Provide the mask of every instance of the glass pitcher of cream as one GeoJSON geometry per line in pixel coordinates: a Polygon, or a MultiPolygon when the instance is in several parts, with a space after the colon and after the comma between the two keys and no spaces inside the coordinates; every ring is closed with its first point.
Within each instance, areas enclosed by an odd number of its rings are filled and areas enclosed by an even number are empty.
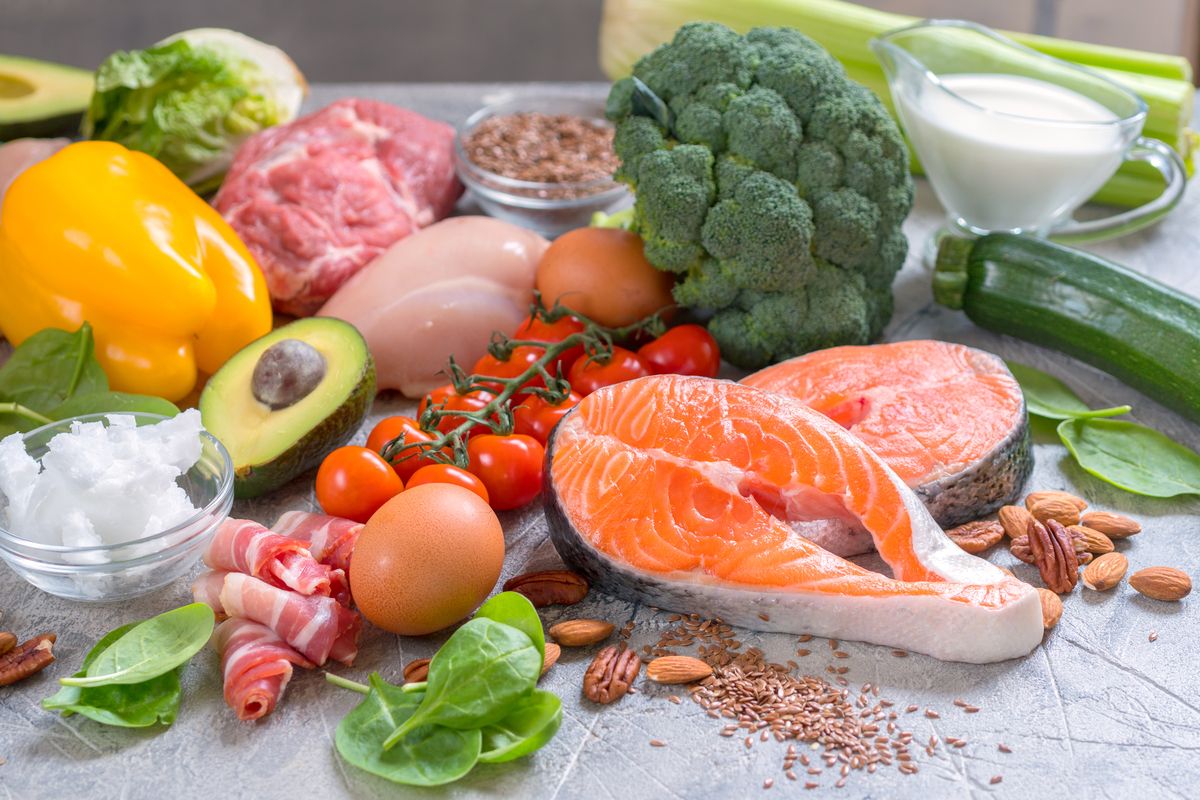
{"type": "Polygon", "coordinates": [[[930,20],[883,34],[870,43],[885,70],[898,117],[938,199],[959,231],[977,234],[1002,230],[1048,236],[1060,241],[1089,241],[1123,234],[1155,222],[1177,204],[1184,190],[1187,174],[1180,158],[1167,144],[1140,136],[1148,108],[1138,96],[1099,74],[1026,48],[978,24],[955,20],[930,20]],[[1161,195],[1145,205],[1106,217],[1078,222],[1071,215],[1127,161],[1144,161],[1161,172],[1166,186],[1161,195]]]}

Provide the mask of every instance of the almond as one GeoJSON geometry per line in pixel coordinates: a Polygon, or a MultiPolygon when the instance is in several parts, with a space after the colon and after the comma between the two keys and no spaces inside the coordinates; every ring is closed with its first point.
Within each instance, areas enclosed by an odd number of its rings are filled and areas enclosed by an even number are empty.
{"type": "Polygon", "coordinates": [[[597,643],[607,638],[614,631],[614,624],[600,620],[588,619],[565,620],[549,628],[550,635],[562,646],[573,647],[585,646],[597,643]]]}
{"type": "Polygon", "coordinates": [[[1033,504],[1043,500],[1051,500],[1068,502],[1075,506],[1077,510],[1081,512],[1089,506],[1086,501],[1078,497],[1067,492],[1055,490],[1044,491],[1034,492],[1028,495],[1025,500],[1026,507],[1031,509],[1033,504]]]}
{"type": "Polygon", "coordinates": [[[1055,496],[1047,496],[1032,502],[1027,498],[1026,502],[1029,512],[1039,521],[1044,523],[1049,520],[1054,520],[1065,526],[1077,525],[1080,521],[1080,509],[1069,500],[1055,496]]]}
{"type": "Polygon", "coordinates": [[[1041,602],[1043,626],[1046,631],[1054,628],[1059,621],[1063,611],[1063,605],[1059,596],[1048,589],[1038,587],[1037,591],[1041,602]]]}
{"type": "Polygon", "coordinates": [[[1142,529],[1139,523],[1125,516],[1108,512],[1097,511],[1084,514],[1081,520],[1082,524],[1106,535],[1111,539],[1128,537],[1139,533],[1142,529]]]}
{"type": "Polygon", "coordinates": [[[711,676],[713,671],[711,666],[699,659],[688,656],[665,656],[652,660],[647,667],[647,677],[651,680],[661,684],[679,684],[695,682],[711,676]]]}
{"type": "Polygon", "coordinates": [[[1095,591],[1107,591],[1116,586],[1122,579],[1126,573],[1128,566],[1128,560],[1122,553],[1111,552],[1098,557],[1083,570],[1081,578],[1085,586],[1095,591]]]}
{"type": "Polygon", "coordinates": [[[557,662],[561,654],[561,648],[558,644],[551,642],[546,642],[544,650],[544,661],[540,675],[545,675],[557,662]]]}
{"type": "Polygon", "coordinates": [[[1114,546],[1111,539],[1099,531],[1084,525],[1070,525],[1068,530],[1078,534],[1082,537],[1086,550],[1094,555],[1101,555],[1113,552],[1114,546]]]}
{"type": "Polygon", "coordinates": [[[1190,577],[1181,570],[1172,567],[1156,566],[1139,570],[1130,576],[1129,583],[1136,591],[1149,598],[1161,601],[1179,601],[1190,593],[1192,587],[1190,577]]]}
{"type": "Polygon", "coordinates": [[[999,520],[1007,535],[1012,539],[1025,535],[1028,527],[1028,522],[1032,517],[1029,511],[1021,506],[1008,505],[1001,508],[998,513],[999,520]]]}

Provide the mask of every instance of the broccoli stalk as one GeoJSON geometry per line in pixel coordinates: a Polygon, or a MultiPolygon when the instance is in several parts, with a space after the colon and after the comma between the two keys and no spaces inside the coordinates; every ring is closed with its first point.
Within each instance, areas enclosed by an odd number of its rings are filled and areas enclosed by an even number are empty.
{"type": "Polygon", "coordinates": [[[632,75],[613,84],[606,112],[616,125],[614,146],[623,163],[616,176],[632,186],[637,197],[631,226],[644,237],[646,258],[658,268],[680,274],[674,292],[677,303],[703,311],[726,359],[743,368],[756,368],[821,347],[866,342],[878,337],[892,314],[891,284],[908,251],[901,225],[912,206],[913,192],[906,148],[896,125],[873,93],[848,79],[839,63],[809,38],[788,28],[758,28],[743,36],[717,23],[692,23],[679,28],[673,40],[639,60],[632,75]]]}

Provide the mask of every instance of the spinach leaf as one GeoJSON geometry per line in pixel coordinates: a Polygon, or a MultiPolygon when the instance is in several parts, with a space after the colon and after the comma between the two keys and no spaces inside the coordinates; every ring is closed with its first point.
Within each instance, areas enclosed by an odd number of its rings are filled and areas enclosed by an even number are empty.
{"type": "Polygon", "coordinates": [[[562,705],[560,699],[552,693],[535,688],[532,693],[517,703],[502,720],[482,729],[483,743],[479,761],[487,763],[499,763],[513,760],[534,752],[547,743],[557,732],[562,720],[562,705]]]}
{"type": "Polygon", "coordinates": [[[43,414],[55,408],[77,394],[108,391],[107,377],[94,356],[94,345],[91,326],[86,322],[74,333],[52,328],[45,329],[31,336],[15,349],[0,371],[0,400],[11,401],[43,414]]]}
{"type": "Polygon", "coordinates": [[[52,410],[49,414],[55,421],[77,416],[96,413],[123,413],[142,412],[158,414],[168,417],[172,417],[178,414],[180,410],[173,404],[161,397],[106,391],[78,394],[52,410]]]}
{"type": "Polygon", "coordinates": [[[545,637],[541,621],[533,604],[522,594],[511,591],[498,593],[488,600],[476,611],[475,618],[487,618],[510,626],[527,634],[537,648],[540,656],[544,659],[545,637]]]}
{"type": "Polygon", "coordinates": [[[508,625],[486,618],[474,618],[458,629],[437,652],[430,664],[426,690],[420,707],[385,740],[384,749],[391,749],[416,727],[435,723],[457,729],[477,728],[496,722],[505,716],[512,704],[533,688],[540,673],[542,658],[527,634],[508,625]]]}
{"type": "Polygon", "coordinates": [[[66,686],[89,687],[117,684],[137,684],[162,675],[185,663],[205,645],[211,635],[214,625],[214,616],[211,608],[203,603],[194,603],[164,613],[137,624],[99,653],[87,669],[84,676],[73,676],[60,679],[60,683],[66,686]]]}
{"type": "Polygon", "coordinates": [[[1132,422],[1095,419],[1077,419],[1063,421],[1057,429],[1061,439],[1083,469],[1098,478],[1133,493],[1153,497],[1172,497],[1183,494],[1200,493],[1200,455],[1155,430],[1132,422]]]}
{"type": "Polygon", "coordinates": [[[1065,419],[1120,416],[1129,412],[1132,407],[1125,405],[1096,410],[1091,409],[1067,385],[1057,378],[1049,374],[1028,366],[1012,362],[1006,362],[1009,369],[1020,385],[1025,398],[1027,409],[1030,414],[1052,419],[1065,419]]]}
{"type": "MultiPolygon", "coordinates": [[[[77,713],[104,724],[123,727],[146,727],[159,722],[165,725],[171,724],[177,716],[181,697],[181,676],[185,665],[181,665],[174,670],[142,683],[82,688],[74,686],[63,686],[56,694],[41,701],[42,707],[48,710],[59,710],[64,718],[77,713]]],[[[73,677],[83,677],[98,655],[138,623],[131,623],[120,627],[103,637],[86,655],[80,669],[73,677]]]]}
{"type": "Polygon", "coordinates": [[[399,727],[412,717],[422,703],[424,694],[417,692],[408,693],[383,681],[377,673],[369,678],[371,690],[359,705],[343,718],[335,731],[335,745],[341,757],[354,766],[397,783],[425,786],[441,785],[461,778],[471,770],[479,758],[482,738],[479,729],[457,730],[437,725],[423,725],[411,729],[396,746],[385,750],[384,741],[399,727]]]}

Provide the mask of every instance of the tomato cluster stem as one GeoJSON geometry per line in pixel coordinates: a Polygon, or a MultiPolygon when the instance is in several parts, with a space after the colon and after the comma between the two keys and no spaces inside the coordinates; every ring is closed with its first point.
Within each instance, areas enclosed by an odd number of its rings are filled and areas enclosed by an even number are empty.
{"type": "Polygon", "coordinates": [[[531,310],[531,319],[552,323],[571,315],[583,325],[583,330],[575,332],[556,342],[510,338],[498,332],[494,333],[488,350],[499,361],[508,361],[516,349],[524,346],[540,348],[544,352],[519,375],[507,378],[466,373],[451,357],[446,370],[457,393],[463,396],[475,391],[487,392],[494,395],[483,408],[475,410],[446,409],[445,402],[434,406],[431,395],[426,398],[426,407],[418,421],[421,428],[434,436],[428,441],[407,443],[403,434],[381,447],[381,455],[392,464],[412,458],[424,457],[466,468],[469,463],[466,444],[470,433],[479,424],[498,434],[511,434],[514,425],[512,403],[517,394],[538,395],[553,405],[566,399],[572,388],[559,369],[552,375],[550,369],[563,353],[582,345],[585,358],[603,363],[612,357],[614,343],[641,332],[659,336],[665,327],[659,312],[624,327],[607,327],[559,305],[547,309],[536,295],[531,310]],[[460,419],[457,425],[445,432],[440,432],[440,423],[445,419],[460,419]],[[545,388],[525,385],[538,378],[543,381],[545,388]]]}

